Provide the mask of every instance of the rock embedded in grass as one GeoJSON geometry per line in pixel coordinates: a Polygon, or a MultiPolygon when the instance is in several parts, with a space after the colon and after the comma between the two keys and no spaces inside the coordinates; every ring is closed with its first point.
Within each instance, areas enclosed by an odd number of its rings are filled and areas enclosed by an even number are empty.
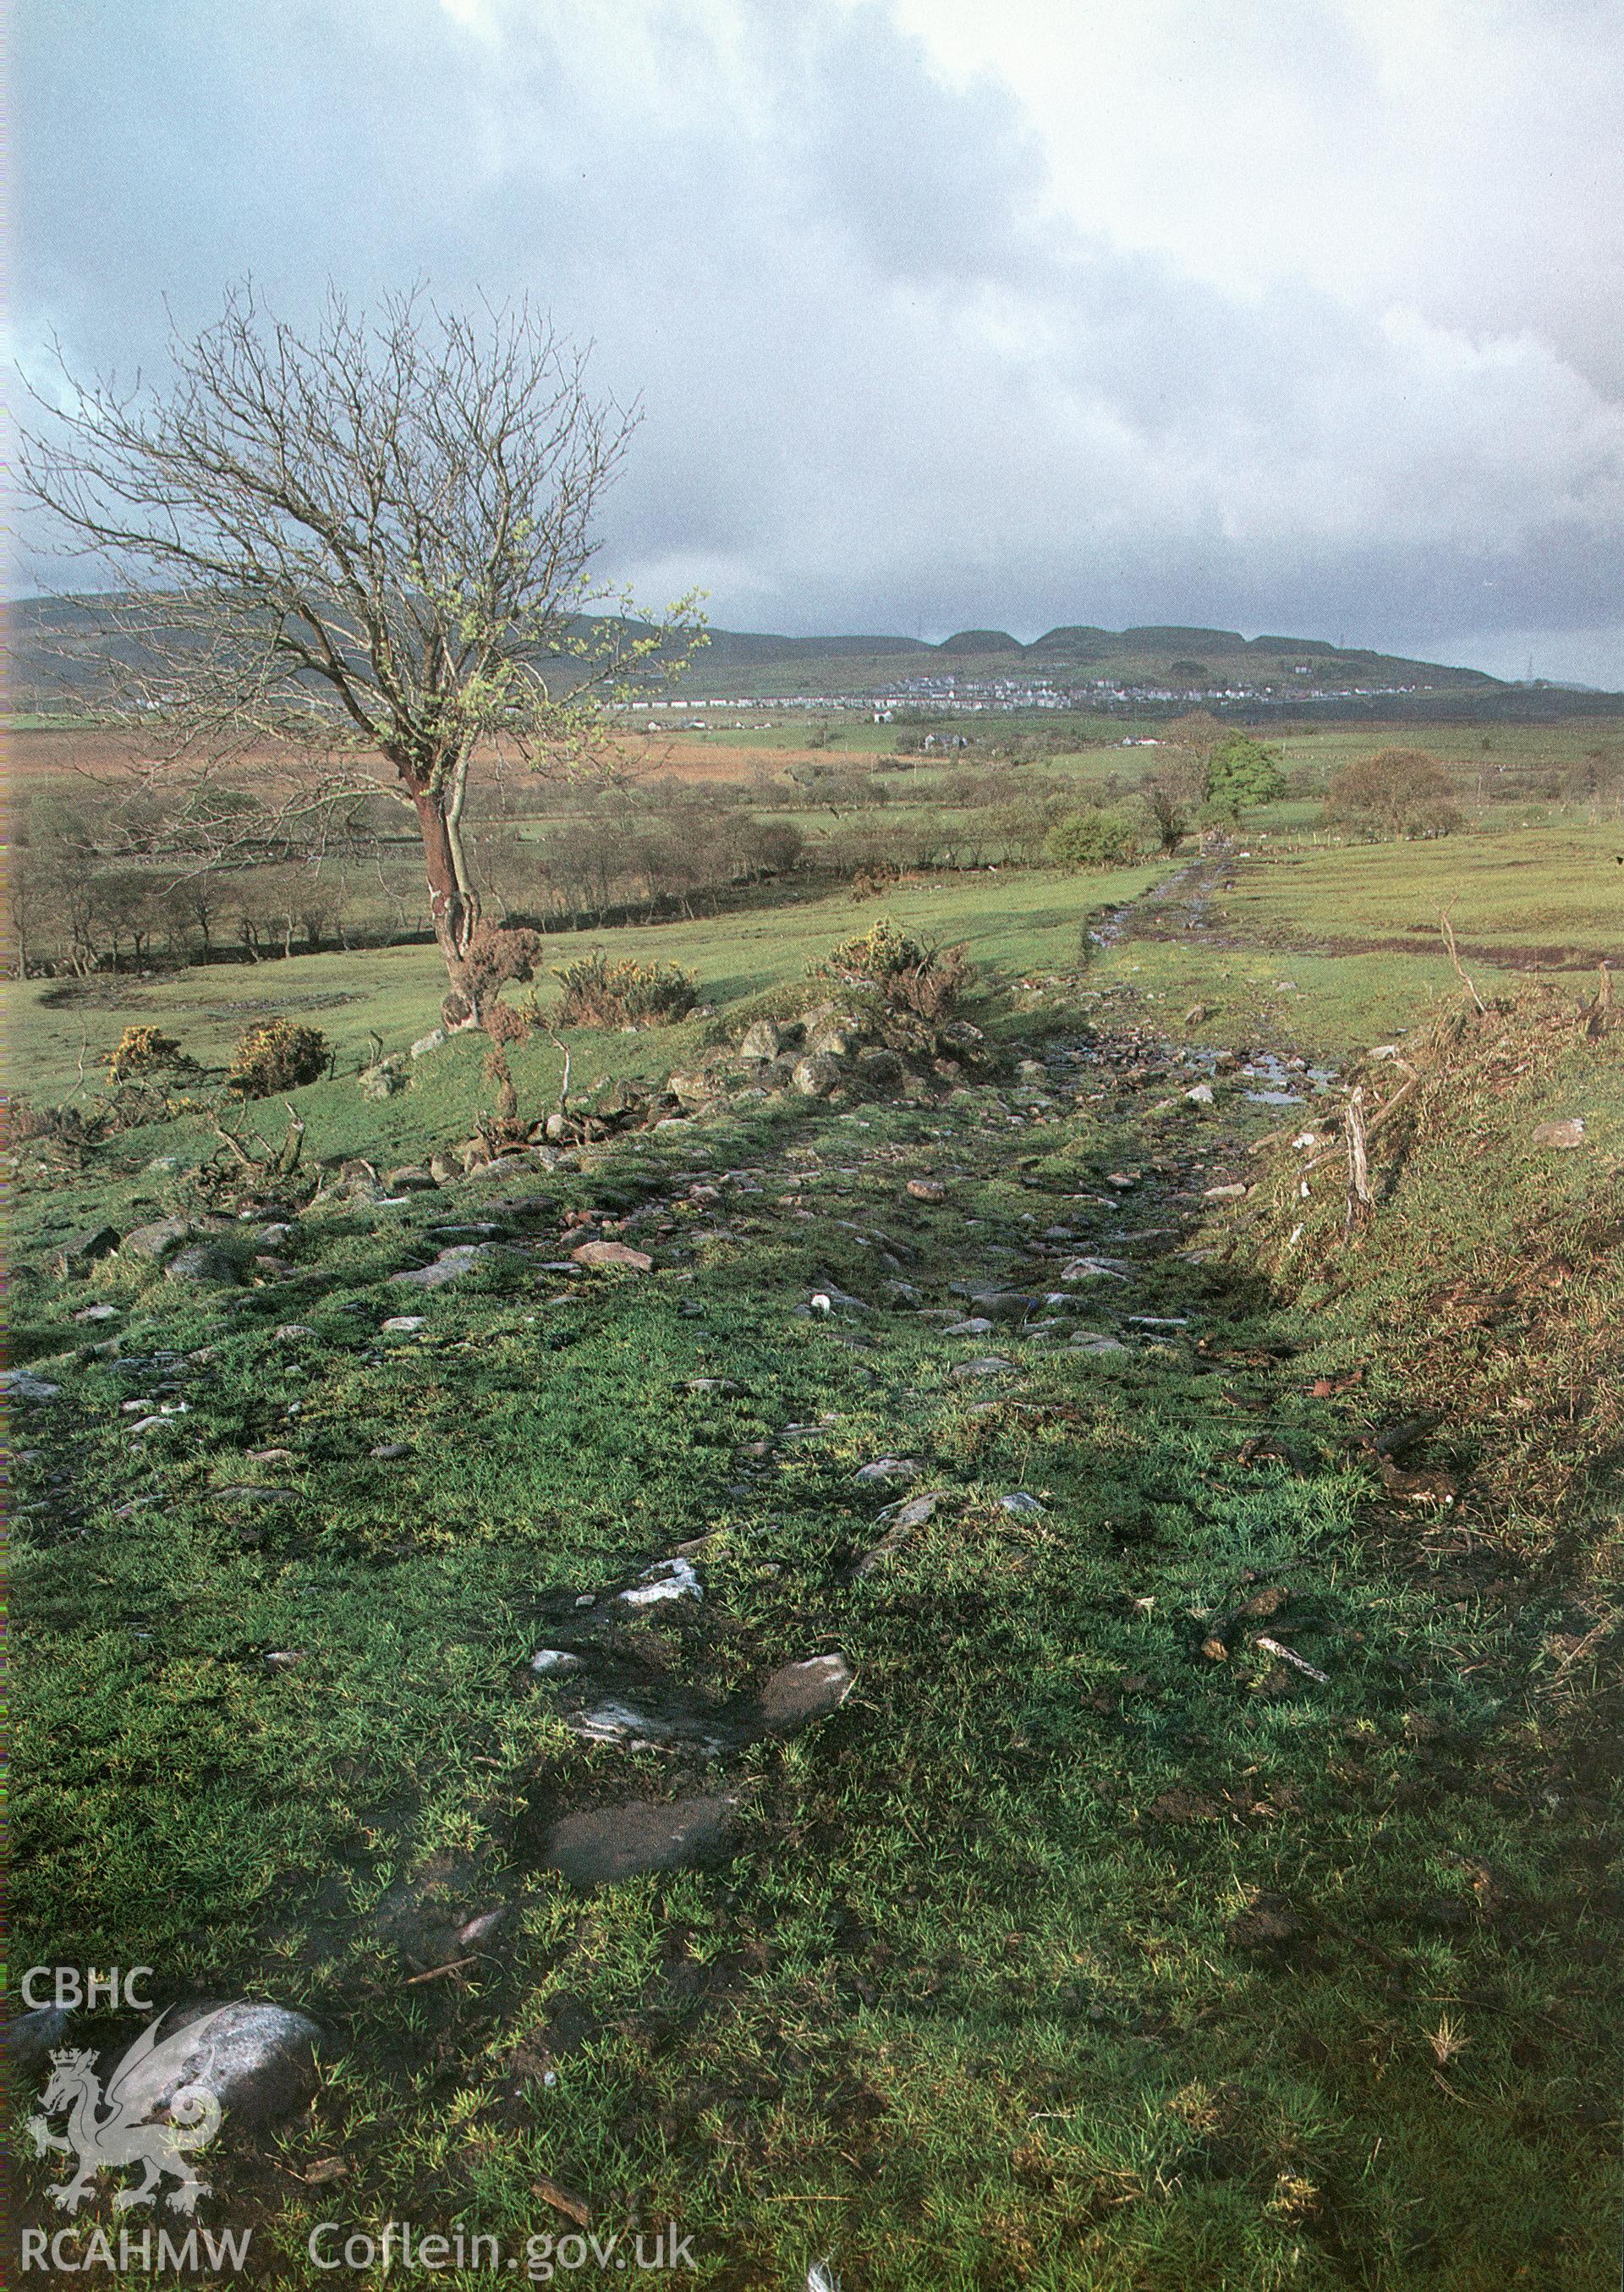
{"type": "Polygon", "coordinates": [[[4,2041],[9,2080],[14,2085],[19,2078],[33,2077],[45,2066],[52,2052],[62,2045],[67,2036],[70,2018],[67,2008],[48,2005],[20,2014],[5,2025],[4,2041]]]}
{"type": "Polygon", "coordinates": [[[788,1733],[810,1724],[837,1710],[849,1693],[856,1676],[843,1654],[834,1652],[787,1663],[768,1678],[758,1698],[761,1725],[771,1733],[788,1733]]]}
{"type": "Polygon", "coordinates": [[[0,1394],[12,1400],[44,1401],[58,1397],[62,1390],[60,1385],[20,1368],[0,1372],[0,1394]]]}
{"type": "Polygon", "coordinates": [[[543,1866],[556,1870],[569,1883],[584,1889],[686,1862],[719,1841],[736,1802],[730,1795],[690,1796],[665,1803],[636,1801],[567,1816],[552,1826],[543,1844],[543,1866]]]}
{"type": "Polygon", "coordinates": [[[953,1381],[968,1381],[1013,1375],[1017,1370],[1017,1364],[1005,1357],[991,1355],[982,1356],[958,1365],[949,1372],[953,1381]]]}
{"type": "Polygon", "coordinates": [[[1536,1148],[1568,1150],[1582,1147],[1586,1140],[1586,1125],[1583,1118],[1572,1118],[1566,1119],[1548,1121],[1537,1126],[1532,1133],[1532,1142],[1536,1148]]]}
{"type": "Polygon", "coordinates": [[[388,1278],[392,1285],[435,1288],[447,1285],[472,1271],[489,1248],[487,1244],[457,1245],[441,1251],[435,1260],[426,1267],[400,1271],[388,1278]]]}
{"type": "Polygon", "coordinates": [[[130,1255],[150,1262],[159,1262],[191,1239],[194,1229],[189,1221],[175,1217],[153,1222],[130,1231],[124,1238],[122,1249],[130,1255]]]}
{"type": "Polygon", "coordinates": [[[682,1599],[703,1600],[703,1591],[695,1570],[689,1560],[677,1557],[656,1562],[640,1575],[636,1584],[616,1595],[623,1604],[637,1607],[646,1607],[682,1599]]]}
{"type": "Polygon", "coordinates": [[[156,2050],[125,2074],[119,2091],[131,2121],[141,2121],[168,2109],[184,2087],[195,2086],[213,2094],[230,2118],[249,2125],[263,2125],[284,2118],[310,2100],[317,2086],[316,2050],[323,2034],[318,2025],[300,2012],[274,2005],[245,2001],[200,2008],[162,2034],[156,2050]]]}
{"type": "Polygon", "coordinates": [[[70,1234],[52,1251],[47,1262],[52,1271],[67,1276],[83,1271],[92,1263],[109,1255],[120,1246],[120,1236],[115,1228],[105,1225],[81,1230],[70,1234]]]}
{"type": "Polygon", "coordinates": [[[387,1334],[405,1336],[415,1335],[426,1326],[426,1317],[422,1315],[406,1314],[389,1317],[381,1323],[381,1331],[387,1334]]]}
{"type": "Polygon", "coordinates": [[[919,1478],[924,1471],[923,1462],[916,1457],[885,1457],[859,1467],[855,1478],[861,1483],[882,1483],[906,1482],[919,1478]]]}
{"type": "Polygon", "coordinates": [[[800,1095],[816,1098],[826,1098],[845,1080],[845,1070],[838,1059],[826,1053],[812,1053],[797,1061],[791,1073],[791,1088],[800,1095]]]}
{"type": "Polygon", "coordinates": [[[191,1282],[206,1287],[236,1287],[239,1279],[236,1263],[223,1252],[205,1243],[196,1243],[179,1248],[165,1261],[164,1269],[166,1279],[180,1282],[191,1282]]]}
{"type": "Polygon", "coordinates": [[[770,1018],[755,1021],[745,1031],[737,1045],[742,1057],[771,1061],[777,1056],[782,1045],[780,1028],[770,1018]]]}
{"type": "Polygon", "coordinates": [[[640,1272],[653,1271],[653,1259],[648,1255],[618,1241],[599,1239],[583,1243],[571,1251],[570,1255],[575,1263],[590,1268],[615,1268],[640,1272]]]}

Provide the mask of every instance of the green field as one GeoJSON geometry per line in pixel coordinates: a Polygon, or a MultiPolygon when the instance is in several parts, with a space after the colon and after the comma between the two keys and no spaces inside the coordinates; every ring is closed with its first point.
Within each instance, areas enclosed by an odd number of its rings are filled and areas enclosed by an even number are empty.
{"type": "MultiPolygon", "coordinates": [[[[16,1400],[17,1964],[151,1964],[159,2003],[243,1996],[302,2007],[323,2030],[318,2089],[273,2127],[226,2125],[206,2217],[253,2231],[259,2280],[314,2286],[313,2224],[479,2231],[542,2268],[582,2207],[600,2239],[678,2223],[708,2288],[800,2287],[821,2261],[845,2291],[1596,2289],[1616,2276],[1618,1466],[1624,1291],[1624,1034],[1574,1021],[1620,932],[1608,831],[1575,815],[1529,830],[1078,875],[1012,868],[548,941],[561,964],[591,947],[691,965],[714,1015],[638,1034],[570,1033],[575,1085],[691,1064],[760,1007],[816,995],[807,966],[885,913],[980,966],[966,1011],[1004,1050],[996,1077],[934,1084],[920,1102],[769,1101],[395,1201],[331,1195],[268,1247],[252,1215],[218,1239],[239,1278],[200,1290],[123,1251],[66,1275],[51,1260],[74,1230],[197,1211],[189,1169],[214,1142],[195,1112],[61,1155],[27,1139],[14,1151],[12,1361],[57,1391],[16,1400]],[[1376,1208],[1350,1241],[1339,1159],[1307,1180],[1274,1128],[1333,1123],[1362,1051],[1399,1039],[1424,1079],[1412,1110],[1372,1142],[1376,1208]],[[710,1808],[688,1860],[592,1886],[559,1856],[557,1825],[631,1800],[710,1808]],[[766,1728],[755,1699],[782,1665],[839,1653],[855,1681],[840,1707],[797,1731],[766,1728]],[[1332,1082],[1219,1069],[1212,1104],[1185,1097],[1224,1049],[1326,1061],[1332,1082]],[[469,1229],[498,1246],[443,1289],[395,1283],[469,1229]],[[703,1596],[628,1611],[617,1594],[678,1554],[703,1596]],[[1404,1459],[1450,1493],[1412,1497],[1359,1444],[1412,1419],[1404,1459]],[[584,1271],[568,1255],[587,1234],[647,1251],[652,1271],[584,1271]],[[1469,1023],[1435,922],[1447,907],[1490,1015],[1469,1023]],[[1537,1151],[1534,1125],[1580,1117],[1582,1151],[1537,1151]],[[581,1675],[537,1677],[533,1654],[579,1647],[581,1675]],[[633,1707],[632,1727],[581,1728],[605,1697],[633,1707]],[[904,1525],[885,1506],[930,1490],[935,1510],[904,1525]]],[[[453,1038],[381,1105],[356,1086],[375,1037],[397,1053],[433,1023],[444,972],[428,947],[14,988],[9,1066],[32,1102],[93,1101],[97,1064],[127,1024],[161,1024],[216,1069],[245,1022],[284,1012],[326,1031],[337,1071],[293,1094],[312,1159],[411,1160],[465,1137],[488,1094],[480,1038],[453,1038]]],[[[559,1055],[542,1036],[510,1053],[525,1109],[553,1102],[559,1055]]],[[[19,2120],[16,2216],[57,2225],[19,2120]]],[[[72,2042],[116,2047],[132,2026],[80,2016],[72,2042]]],[[[105,2177],[76,2225],[117,2228],[105,2177]]]]}

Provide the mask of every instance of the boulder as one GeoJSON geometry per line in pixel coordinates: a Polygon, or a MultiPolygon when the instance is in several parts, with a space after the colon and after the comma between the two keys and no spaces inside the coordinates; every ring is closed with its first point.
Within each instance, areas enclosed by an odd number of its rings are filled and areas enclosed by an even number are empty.
{"type": "Polygon", "coordinates": [[[52,1251],[48,1262],[52,1271],[67,1276],[77,1272],[118,1248],[121,1238],[115,1228],[104,1226],[82,1230],[69,1235],[52,1251]]]}
{"type": "Polygon", "coordinates": [[[906,1182],[905,1192],[914,1199],[929,1204],[939,1204],[946,1199],[946,1187],[943,1182],[933,1178],[912,1178],[906,1182]]]}
{"type": "Polygon", "coordinates": [[[439,1150],[430,1155],[428,1167],[437,1184],[443,1185],[452,1183],[462,1174],[462,1165],[454,1157],[439,1150]]]}
{"type": "Polygon", "coordinates": [[[44,2067],[51,2053],[63,2045],[67,2036],[69,2018],[67,2008],[47,2005],[24,2013],[7,2023],[4,2033],[4,2055],[11,2081],[30,2077],[44,2067]]]}
{"type": "Polygon", "coordinates": [[[651,1094],[649,1085],[630,1078],[614,1081],[594,1099],[591,1110],[598,1118],[607,1120],[622,1120],[640,1117],[647,1109],[651,1094]]]}
{"type": "Polygon", "coordinates": [[[236,1264],[224,1252],[209,1245],[199,1243],[181,1247],[165,1261],[165,1271],[166,1279],[176,1281],[188,1281],[208,1287],[235,1286],[239,1279],[236,1264]]]}
{"type": "Polygon", "coordinates": [[[904,1061],[896,1053],[882,1046],[870,1046],[858,1052],[856,1061],[856,1074],[863,1084],[873,1089],[889,1089],[901,1083],[906,1077],[907,1069],[904,1061]]]}
{"type": "Polygon", "coordinates": [[[825,1017],[808,1029],[805,1045],[806,1054],[841,1059],[850,1056],[857,1047],[860,1033],[857,1022],[847,1014],[825,1017]]]}
{"type": "Polygon", "coordinates": [[[717,1078],[705,1069],[673,1071],[668,1078],[667,1089],[684,1107],[695,1108],[709,1105],[718,1094],[717,1078]]]}
{"type": "Polygon", "coordinates": [[[158,1263],[192,1239],[193,1228],[189,1221],[176,1216],[149,1223],[133,1230],[124,1237],[123,1248],[129,1255],[153,1263],[158,1263]]]}
{"type": "Polygon", "coordinates": [[[770,1061],[778,1055],[782,1042],[780,1029],[775,1021],[766,1018],[757,1020],[744,1032],[738,1047],[741,1056],[770,1061]]]}
{"type": "Polygon", "coordinates": [[[60,1385],[20,1368],[0,1371],[0,1394],[12,1400],[45,1401],[58,1397],[61,1390],[60,1385]]]}
{"type": "Polygon", "coordinates": [[[830,1095],[845,1079],[843,1069],[837,1059],[825,1053],[809,1053],[795,1062],[791,1075],[791,1085],[798,1094],[813,1098],[822,1098],[830,1095]]]}
{"type": "Polygon", "coordinates": [[[429,1033],[414,1041],[410,1046],[409,1056],[414,1061],[430,1054],[442,1046],[447,1038],[444,1028],[436,1028],[429,1033]]]}
{"type": "Polygon", "coordinates": [[[1034,1294],[1009,1290],[977,1291],[972,1292],[972,1301],[978,1315],[993,1320],[1016,1324],[1023,1322],[1044,1303],[1043,1298],[1034,1294]]]}
{"type": "Polygon", "coordinates": [[[382,1181],[387,1190],[390,1194],[436,1190],[438,1182],[428,1166],[420,1164],[399,1166],[388,1172],[382,1181]]]}
{"type": "Polygon", "coordinates": [[[381,1102],[388,1099],[407,1086],[408,1077],[395,1060],[384,1060],[363,1070],[358,1078],[361,1094],[368,1102],[381,1102]]]}
{"type": "Polygon", "coordinates": [[[315,2050],[323,2034],[317,2023],[293,2009],[267,2004],[238,2002],[198,2008],[173,2031],[163,2031],[153,2051],[125,2074],[119,2092],[130,2122],[141,2122],[169,2108],[186,2086],[209,2092],[235,2120],[261,2126],[285,2117],[309,2101],[317,2086],[315,2050]]]}
{"type": "Polygon", "coordinates": [[[609,1267],[647,1272],[653,1271],[653,1260],[648,1255],[617,1241],[601,1239],[583,1243],[571,1251],[570,1255],[575,1263],[589,1268],[609,1267]]]}

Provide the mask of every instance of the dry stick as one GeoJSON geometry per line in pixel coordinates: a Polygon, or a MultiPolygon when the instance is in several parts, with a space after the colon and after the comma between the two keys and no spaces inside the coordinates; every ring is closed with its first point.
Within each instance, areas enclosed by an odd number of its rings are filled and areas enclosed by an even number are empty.
{"type": "Polygon", "coordinates": [[[1460,962],[1451,921],[1451,908],[1441,912],[1440,927],[1452,967],[1467,992],[1480,1016],[1487,1016],[1487,1007],[1460,962]]]}
{"type": "Polygon", "coordinates": [[[554,1046],[562,1053],[563,1066],[558,1102],[558,1110],[561,1116],[566,1112],[571,1074],[571,1051],[569,1046],[561,1041],[557,1034],[549,1027],[548,1035],[554,1046]]]}
{"type": "Polygon", "coordinates": [[[1350,1231],[1365,1223],[1374,1209],[1374,1198],[1370,1187],[1366,1127],[1363,1116],[1363,1086],[1359,1085],[1352,1092],[1345,1112],[1349,1171],[1349,1186],[1347,1223],[1350,1231]]]}
{"type": "MultiPolygon", "coordinates": [[[[1422,1075],[1405,1062],[1399,1061],[1403,1067],[1408,1078],[1365,1122],[1364,1128],[1367,1140],[1411,1096],[1422,1080],[1422,1075]]],[[[1304,1176],[1342,1150],[1341,1146],[1332,1145],[1316,1153],[1298,1167],[1298,1174],[1304,1176]]]]}

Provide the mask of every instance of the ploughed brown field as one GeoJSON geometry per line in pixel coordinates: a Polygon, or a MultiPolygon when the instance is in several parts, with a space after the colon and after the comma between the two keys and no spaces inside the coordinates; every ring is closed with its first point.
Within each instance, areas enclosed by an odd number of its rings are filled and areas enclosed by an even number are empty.
{"type": "MultiPolygon", "coordinates": [[[[634,734],[623,739],[613,753],[618,768],[635,781],[669,777],[683,780],[748,784],[761,771],[781,774],[789,764],[820,760],[811,749],[775,747],[726,747],[679,737],[655,738],[634,734]]],[[[4,737],[7,770],[17,779],[29,782],[87,775],[114,779],[134,772],[156,753],[152,745],[130,733],[76,726],[60,729],[31,728],[8,730],[4,737]]],[[[268,748],[244,760],[244,767],[270,762],[275,753],[268,748]]]]}

